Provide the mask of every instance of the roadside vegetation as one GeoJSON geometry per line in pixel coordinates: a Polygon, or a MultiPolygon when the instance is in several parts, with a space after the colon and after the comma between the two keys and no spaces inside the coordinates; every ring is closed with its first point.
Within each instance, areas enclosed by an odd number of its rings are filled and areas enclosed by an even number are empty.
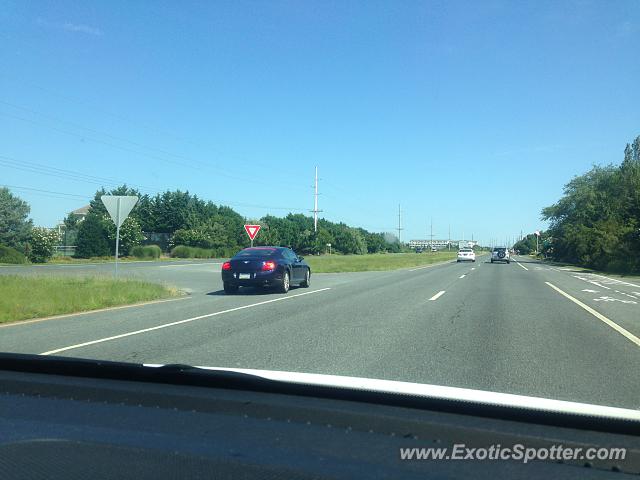
{"type": "Polygon", "coordinates": [[[159,259],[162,253],[161,249],[158,245],[153,245],[143,246],[139,245],[131,248],[131,256],[137,259],[144,259],[155,260],[159,259]]]}
{"type": "Polygon", "coordinates": [[[284,217],[267,216],[257,219],[247,219],[229,207],[203,200],[187,192],[169,191],[154,196],[144,195],[132,188],[123,186],[108,192],[102,188],[90,203],[90,209],[84,220],[79,222],[71,216],[65,220],[65,226],[78,232],[73,235],[77,245],[76,256],[84,258],[114,255],[115,230],[100,199],[101,195],[135,195],[139,197],[138,203],[122,226],[120,249],[123,256],[131,255],[136,247],[154,240],[163,251],[179,258],[216,258],[229,257],[251,244],[242,226],[247,223],[260,224],[262,228],[253,245],[277,245],[288,246],[302,254],[321,254],[330,251],[345,254],[360,254],[402,251],[402,246],[392,234],[374,233],[363,229],[319,219],[317,233],[314,229],[312,217],[291,213],[284,217]]]}
{"type": "MultiPolygon", "coordinates": [[[[542,218],[550,222],[550,228],[541,234],[539,241],[540,255],[551,260],[568,263],[603,271],[622,273],[640,272],[640,136],[625,147],[623,160],[620,165],[594,166],[590,171],[571,180],[565,187],[563,196],[558,202],[542,210],[542,218]]],[[[524,253],[535,251],[535,236],[529,235],[513,247],[524,253]]]]}
{"type": "Polygon", "coordinates": [[[305,257],[305,260],[309,265],[313,273],[332,273],[389,270],[422,266],[455,259],[457,254],[457,250],[445,251],[418,253],[379,254],[359,255],[333,255],[313,256],[305,257]]]}
{"type": "MultiPolygon", "coordinates": [[[[169,191],[153,196],[143,194],[124,185],[110,191],[103,189],[97,191],[85,214],[68,214],[59,230],[35,227],[29,218],[30,206],[7,188],[0,188],[0,245],[16,250],[32,263],[62,262],[56,247],[75,247],[74,258],[95,260],[114,256],[116,229],[101,200],[102,195],[134,195],[140,197],[137,205],[121,226],[119,252],[121,257],[134,257],[140,259],[158,259],[162,254],[180,258],[218,258],[229,257],[251,244],[242,226],[247,223],[260,224],[262,228],[253,245],[287,245],[303,255],[331,253],[360,255],[385,252],[395,253],[409,250],[393,234],[370,232],[364,229],[319,218],[317,232],[311,216],[290,213],[284,217],[266,216],[249,220],[229,207],[203,200],[187,192],[169,191]]],[[[3,263],[22,263],[20,257],[5,250],[1,252],[6,259],[3,263]]]]}
{"type": "Polygon", "coordinates": [[[173,297],[179,294],[177,290],[162,285],[130,279],[116,279],[97,277],[69,277],[0,275],[0,323],[94,310],[104,308],[173,297]]]}
{"type": "MultiPolygon", "coordinates": [[[[217,254],[218,252],[214,249],[209,249],[197,247],[193,247],[184,245],[180,245],[175,247],[171,250],[171,256],[175,258],[195,258],[202,259],[217,258],[217,254]]],[[[230,257],[236,252],[234,252],[229,255],[223,255],[220,257],[230,257]]]]}
{"type": "Polygon", "coordinates": [[[22,253],[15,249],[4,245],[0,245],[0,263],[13,264],[23,264],[27,263],[27,259],[22,253]]]}

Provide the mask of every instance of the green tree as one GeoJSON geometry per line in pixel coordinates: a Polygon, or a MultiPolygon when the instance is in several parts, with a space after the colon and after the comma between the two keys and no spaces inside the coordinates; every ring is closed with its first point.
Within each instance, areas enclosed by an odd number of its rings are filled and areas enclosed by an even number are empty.
{"type": "Polygon", "coordinates": [[[8,188],[0,188],[0,244],[6,245],[21,250],[28,239],[32,225],[32,221],[27,218],[30,212],[30,207],[26,202],[11,193],[8,188]]]}
{"type": "Polygon", "coordinates": [[[576,177],[565,186],[563,197],[558,202],[542,210],[542,218],[550,222],[549,232],[551,239],[549,253],[556,259],[581,264],[589,267],[627,272],[640,270],[640,259],[638,255],[640,248],[640,136],[625,147],[623,160],[620,166],[593,167],[587,174],[576,177]]]}
{"type": "Polygon", "coordinates": [[[107,228],[103,220],[104,214],[97,215],[91,211],[80,224],[77,239],[77,246],[75,256],[82,258],[109,256],[111,251],[107,228]]]}
{"type": "Polygon", "coordinates": [[[361,232],[354,228],[347,228],[345,229],[341,229],[339,233],[335,236],[336,249],[345,254],[367,254],[367,247],[365,239],[361,232]]]}

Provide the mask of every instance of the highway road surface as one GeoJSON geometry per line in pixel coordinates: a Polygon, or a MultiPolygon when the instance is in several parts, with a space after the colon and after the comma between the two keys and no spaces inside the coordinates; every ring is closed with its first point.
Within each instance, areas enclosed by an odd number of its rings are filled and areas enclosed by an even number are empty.
{"type": "MultiPolygon", "coordinates": [[[[0,327],[0,351],[18,352],[150,363],[183,363],[194,365],[282,370],[377,378],[464,387],[640,409],[640,279],[618,279],[545,264],[520,256],[509,264],[490,264],[485,256],[472,263],[449,262],[433,266],[394,271],[313,275],[309,289],[294,288],[286,295],[247,289],[236,295],[224,295],[220,278],[220,261],[143,262],[121,265],[121,274],[170,283],[190,293],[182,299],[0,327]]],[[[112,272],[113,265],[2,267],[0,273],[85,275],[112,272]]]]}

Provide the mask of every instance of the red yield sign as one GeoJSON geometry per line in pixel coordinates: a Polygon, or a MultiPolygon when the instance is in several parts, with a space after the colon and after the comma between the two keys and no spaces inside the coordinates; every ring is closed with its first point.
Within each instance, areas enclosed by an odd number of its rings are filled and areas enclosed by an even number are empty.
{"type": "Polygon", "coordinates": [[[245,230],[251,241],[253,241],[259,231],[261,227],[261,225],[244,225],[245,230]]]}

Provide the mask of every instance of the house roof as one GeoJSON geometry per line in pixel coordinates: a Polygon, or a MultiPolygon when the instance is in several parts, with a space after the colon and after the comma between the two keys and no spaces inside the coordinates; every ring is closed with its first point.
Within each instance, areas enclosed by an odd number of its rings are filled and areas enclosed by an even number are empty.
{"type": "Polygon", "coordinates": [[[90,205],[86,205],[71,212],[71,214],[76,215],[81,215],[83,216],[87,214],[90,208],[90,205]]]}

